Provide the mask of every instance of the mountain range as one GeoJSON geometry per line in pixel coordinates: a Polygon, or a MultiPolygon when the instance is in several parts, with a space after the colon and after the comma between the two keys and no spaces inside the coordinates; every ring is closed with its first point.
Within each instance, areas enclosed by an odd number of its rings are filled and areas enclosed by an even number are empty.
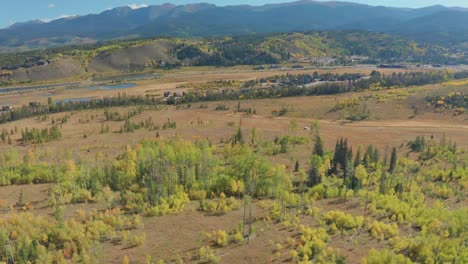
{"type": "Polygon", "coordinates": [[[117,39],[144,38],[158,36],[185,37],[204,37],[261,33],[328,30],[358,30],[391,33],[419,41],[448,46],[468,48],[468,9],[452,7],[436,6],[414,9],[373,6],[344,2],[320,2],[304,0],[296,2],[258,6],[239,5],[235,6],[218,6],[206,3],[182,5],[163,4],[134,9],[130,7],[120,7],[105,11],[99,14],[93,14],[63,18],[47,22],[36,20],[15,24],[0,31],[0,47],[20,50],[72,44],[82,44],[117,39]]]}

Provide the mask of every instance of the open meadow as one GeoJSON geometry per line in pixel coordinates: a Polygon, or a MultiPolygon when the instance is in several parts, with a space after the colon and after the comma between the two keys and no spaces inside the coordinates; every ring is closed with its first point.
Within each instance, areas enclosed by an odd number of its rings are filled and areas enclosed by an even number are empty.
{"type": "MultiPolygon", "coordinates": [[[[371,88],[342,93],[254,98],[249,96],[234,99],[185,101],[163,104],[136,104],[73,110],[39,114],[0,124],[0,224],[7,227],[0,231],[0,263],[309,263],[467,263],[468,113],[468,83],[463,79],[425,84],[385,88],[375,85],[371,88]]],[[[134,87],[118,89],[86,88],[96,85],[87,80],[75,88],[58,87],[40,90],[0,93],[0,103],[17,108],[35,102],[49,106],[60,100],[82,100],[129,96],[162,99],[166,92],[205,95],[221,88],[242,91],[250,83],[265,78],[264,90],[274,85],[278,77],[317,73],[317,77],[327,73],[373,75],[376,69],[369,67],[310,70],[272,70],[256,71],[243,67],[206,68],[167,71],[156,79],[133,81],[134,87]]],[[[412,73],[411,69],[378,69],[384,74],[412,73]]]]}

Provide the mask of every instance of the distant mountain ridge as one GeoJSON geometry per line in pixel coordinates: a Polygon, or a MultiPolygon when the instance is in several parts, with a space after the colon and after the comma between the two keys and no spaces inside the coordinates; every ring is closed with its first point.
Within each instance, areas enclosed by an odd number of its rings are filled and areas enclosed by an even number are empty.
{"type": "Polygon", "coordinates": [[[263,33],[320,30],[359,30],[392,33],[417,40],[449,45],[455,45],[468,42],[468,8],[445,7],[440,5],[416,9],[375,6],[344,2],[318,2],[305,0],[296,2],[258,6],[239,5],[235,6],[219,6],[203,3],[198,4],[176,5],[170,4],[156,5],[135,9],[128,7],[119,7],[100,13],[59,19],[46,23],[38,20],[15,24],[0,31],[0,47],[35,48],[73,44],[78,44],[115,39],[162,36],[185,37],[201,37],[263,33]]]}

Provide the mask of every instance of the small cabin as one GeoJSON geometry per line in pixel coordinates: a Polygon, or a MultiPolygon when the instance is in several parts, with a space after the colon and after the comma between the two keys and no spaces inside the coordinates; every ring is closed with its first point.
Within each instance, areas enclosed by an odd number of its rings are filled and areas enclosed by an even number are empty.
{"type": "Polygon", "coordinates": [[[9,111],[13,110],[13,107],[8,105],[6,106],[2,106],[1,110],[2,108],[2,111],[9,111]]]}
{"type": "Polygon", "coordinates": [[[29,107],[38,107],[42,104],[41,103],[37,102],[29,102],[29,107]]]}
{"type": "Polygon", "coordinates": [[[44,66],[49,64],[47,60],[41,60],[37,62],[36,65],[40,66],[44,66]]]}

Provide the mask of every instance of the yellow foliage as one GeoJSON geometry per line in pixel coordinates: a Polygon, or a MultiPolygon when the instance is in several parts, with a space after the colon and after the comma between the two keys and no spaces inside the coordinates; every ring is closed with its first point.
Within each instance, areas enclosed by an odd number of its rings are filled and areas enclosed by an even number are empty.
{"type": "Polygon", "coordinates": [[[380,240],[388,239],[393,237],[397,235],[399,231],[397,224],[393,223],[394,224],[387,224],[382,222],[376,221],[374,221],[369,228],[370,232],[371,235],[376,238],[380,240]]]}
{"type": "Polygon", "coordinates": [[[221,230],[216,230],[218,231],[214,231],[215,241],[216,245],[222,247],[227,245],[229,241],[229,237],[227,233],[225,231],[221,230]]]}

